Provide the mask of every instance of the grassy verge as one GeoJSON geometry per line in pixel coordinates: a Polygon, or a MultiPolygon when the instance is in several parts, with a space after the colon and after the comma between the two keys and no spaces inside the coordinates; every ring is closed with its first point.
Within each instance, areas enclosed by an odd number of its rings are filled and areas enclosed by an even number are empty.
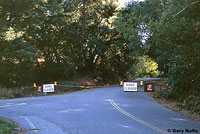
{"type": "Polygon", "coordinates": [[[18,127],[13,123],[6,119],[0,118],[0,134],[15,134],[18,132],[14,129],[18,127]]]}

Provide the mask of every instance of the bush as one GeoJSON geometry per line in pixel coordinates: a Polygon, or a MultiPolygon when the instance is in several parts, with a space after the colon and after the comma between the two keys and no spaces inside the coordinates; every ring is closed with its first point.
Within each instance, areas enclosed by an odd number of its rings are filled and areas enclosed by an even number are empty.
{"type": "Polygon", "coordinates": [[[187,109],[191,111],[193,112],[191,113],[195,113],[200,114],[200,97],[192,95],[189,96],[185,99],[184,100],[182,104],[177,105],[178,107],[187,109]]]}

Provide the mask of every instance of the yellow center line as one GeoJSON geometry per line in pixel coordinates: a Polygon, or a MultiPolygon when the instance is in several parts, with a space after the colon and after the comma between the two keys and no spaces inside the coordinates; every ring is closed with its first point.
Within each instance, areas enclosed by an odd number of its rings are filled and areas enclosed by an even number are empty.
{"type": "Polygon", "coordinates": [[[146,122],[141,119],[138,118],[132,115],[119,107],[113,100],[109,100],[109,101],[113,107],[114,107],[120,112],[127,116],[140,123],[157,131],[163,134],[169,134],[169,133],[159,128],[154,126],[149,123],[146,122]]]}

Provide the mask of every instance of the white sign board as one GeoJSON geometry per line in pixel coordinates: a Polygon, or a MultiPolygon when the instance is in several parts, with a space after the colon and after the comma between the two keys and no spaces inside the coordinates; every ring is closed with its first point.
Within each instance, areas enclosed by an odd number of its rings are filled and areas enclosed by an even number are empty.
{"type": "Polygon", "coordinates": [[[136,92],[137,90],[137,82],[124,82],[123,87],[123,91],[132,91],[136,92]]]}
{"type": "Polygon", "coordinates": [[[43,87],[43,92],[54,92],[54,84],[44,84],[43,87]]]}

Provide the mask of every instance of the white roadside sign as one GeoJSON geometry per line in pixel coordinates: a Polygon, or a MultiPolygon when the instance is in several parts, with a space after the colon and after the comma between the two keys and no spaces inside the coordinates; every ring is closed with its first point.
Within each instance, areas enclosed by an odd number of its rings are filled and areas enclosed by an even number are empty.
{"type": "Polygon", "coordinates": [[[130,91],[137,92],[137,82],[124,82],[123,87],[123,91],[130,91]]]}
{"type": "Polygon", "coordinates": [[[43,87],[43,92],[54,92],[54,84],[44,84],[43,87]]]}

